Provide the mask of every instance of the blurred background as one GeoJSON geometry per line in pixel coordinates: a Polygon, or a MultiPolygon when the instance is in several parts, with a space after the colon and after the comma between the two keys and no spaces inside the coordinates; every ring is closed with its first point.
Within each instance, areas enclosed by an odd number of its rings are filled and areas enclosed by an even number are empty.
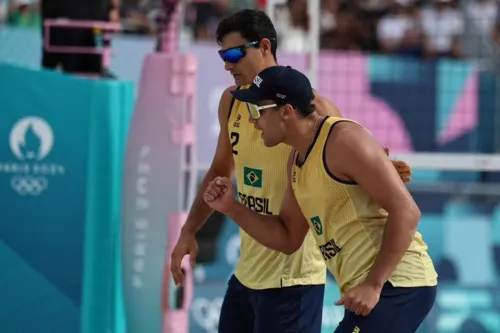
{"type": "MultiPolygon", "coordinates": [[[[271,14],[279,37],[278,62],[308,72],[320,93],[333,101],[345,116],[361,122],[385,145],[390,146],[393,157],[407,160],[415,172],[409,187],[423,214],[420,228],[440,276],[438,301],[419,333],[500,333],[500,0],[320,0],[320,10],[312,14],[307,0],[269,1],[241,0],[185,1],[137,0],[75,2],[66,7],[68,15],[58,14],[64,0],[0,0],[0,247],[0,333],[62,332],[158,332],[150,324],[161,319],[174,322],[167,312],[184,311],[185,317],[174,318],[179,326],[162,325],[164,332],[217,333],[217,321],[226,285],[239,256],[238,226],[219,214],[214,214],[198,234],[200,249],[197,265],[190,274],[194,289],[174,287],[164,269],[174,233],[172,214],[185,211],[214,154],[218,132],[217,109],[221,92],[232,83],[217,54],[215,31],[220,18],[243,8],[259,8],[271,14]],[[42,29],[42,12],[45,19],[66,17],[75,20],[94,20],[118,24],[120,31],[111,26],[70,27],[42,29]],[[49,32],[55,45],[82,45],[102,51],[84,55],[68,50],[49,52],[46,43],[49,32]],[[171,136],[172,122],[192,124],[185,140],[171,136]],[[316,23],[319,33],[311,38],[311,27],[316,23]],[[313,60],[318,70],[310,71],[313,60]]],[[[333,304],[340,296],[333,279],[329,276],[323,312],[323,332],[333,332],[344,312],[333,304]]]]}

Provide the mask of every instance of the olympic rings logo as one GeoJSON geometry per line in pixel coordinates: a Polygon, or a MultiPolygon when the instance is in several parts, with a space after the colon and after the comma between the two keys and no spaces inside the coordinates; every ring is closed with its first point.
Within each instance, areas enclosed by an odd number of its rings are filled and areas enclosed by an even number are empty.
{"type": "Polygon", "coordinates": [[[223,300],[222,298],[216,298],[212,300],[204,298],[196,298],[193,302],[191,311],[193,316],[194,321],[204,329],[208,333],[216,333],[218,330],[218,326],[219,318],[223,300]]]}
{"type": "Polygon", "coordinates": [[[39,195],[48,188],[48,180],[44,177],[20,176],[15,176],[11,178],[11,188],[15,191],[20,195],[25,196],[29,195],[33,196],[37,196],[39,195]]]}

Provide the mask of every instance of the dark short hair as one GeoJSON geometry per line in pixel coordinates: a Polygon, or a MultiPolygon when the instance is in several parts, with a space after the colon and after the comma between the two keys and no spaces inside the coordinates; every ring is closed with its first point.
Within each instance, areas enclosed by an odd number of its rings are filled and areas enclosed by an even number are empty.
{"type": "Polygon", "coordinates": [[[314,104],[312,104],[308,106],[310,107],[304,108],[297,108],[299,113],[303,116],[306,117],[310,116],[314,111],[315,113],[316,108],[314,104]]]}
{"type": "MultiPolygon", "coordinates": [[[[306,118],[316,111],[316,106],[313,104],[312,104],[307,107],[300,107],[292,105],[302,117],[306,118]]],[[[286,104],[281,104],[277,101],[274,101],[279,105],[277,106],[282,106],[286,104]]]]}
{"type": "Polygon", "coordinates": [[[216,33],[217,43],[221,44],[224,37],[228,34],[234,32],[240,33],[242,37],[250,42],[259,41],[265,38],[269,39],[271,42],[271,51],[275,60],[277,59],[276,55],[277,45],[278,47],[277,34],[274,26],[268,15],[264,12],[259,10],[244,9],[226,17],[219,22],[216,33]]]}

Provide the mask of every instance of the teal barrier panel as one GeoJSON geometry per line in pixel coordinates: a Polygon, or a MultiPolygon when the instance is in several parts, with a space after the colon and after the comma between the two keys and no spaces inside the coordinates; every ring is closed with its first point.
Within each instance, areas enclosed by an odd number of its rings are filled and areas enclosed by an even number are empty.
{"type": "Polygon", "coordinates": [[[444,257],[452,260],[455,265],[458,280],[464,287],[469,286],[477,286],[494,287],[496,284],[493,264],[493,255],[492,251],[493,243],[491,238],[492,226],[491,215],[485,213],[481,211],[481,206],[472,202],[465,200],[456,199],[450,201],[445,205],[444,216],[444,257]]]}
{"type": "Polygon", "coordinates": [[[125,142],[134,102],[134,86],[130,82],[91,80],[68,76],[53,72],[31,70],[0,63],[0,268],[0,333],[36,332],[67,333],[102,333],[115,331],[119,288],[116,281],[119,250],[122,170],[125,142]]]}

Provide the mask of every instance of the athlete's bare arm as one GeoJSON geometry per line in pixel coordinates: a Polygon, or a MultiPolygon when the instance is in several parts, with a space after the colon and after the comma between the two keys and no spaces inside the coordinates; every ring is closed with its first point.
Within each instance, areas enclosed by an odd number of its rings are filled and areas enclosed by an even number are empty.
{"type": "Polygon", "coordinates": [[[380,286],[385,283],[408,249],[414,237],[421,214],[418,207],[379,143],[362,127],[352,122],[343,122],[336,125],[327,141],[326,150],[326,162],[330,171],[339,178],[346,180],[353,180],[366,191],[370,197],[389,213],[382,241],[381,248],[367,278],[367,282],[380,286]]]}
{"type": "Polygon", "coordinates": [[[212,213],[213,209],[206,204],[203,198],[203,194],[210,181],[216,177],[226,177],[230,179],[233,177],[234,169],[234,161],[232,153],[232,149],[228,133],[228,121],[232,98],[230,91],[235,90],[237,86],[231,86],[224,91],[219,104],[218,115],[220,126],[220,131],[216,151],[211,165],[203,179],[198,192],[189,212],[187,220],[183,228],[179,239],[172,253],[171,262],[171,270],[176,283],[182,283],[184,276],[181,267],[181,263],[184,256],[189,253],[191,264],[194,265],[198,250],[195,235],[212,213]]]}
{"type": "MultiPolygon", "coordinates": [[[[289,170],[288,177],[288,185],[284,195],[279,215],[265,215],[257,213],[235,200],[234,196],[232,183],[226,178],[218,178],[211,182],[205,193],[205,199],[209,205],[223,213],[234,221],[249,235],[263,245],[271,249],[287,254],[291,254],[300,248],[309,229],[308,223],[303,215],[292,190],[289,170]]],[[[289,164],[290,166],[293,157],[289,157],[289,164]]]]}

